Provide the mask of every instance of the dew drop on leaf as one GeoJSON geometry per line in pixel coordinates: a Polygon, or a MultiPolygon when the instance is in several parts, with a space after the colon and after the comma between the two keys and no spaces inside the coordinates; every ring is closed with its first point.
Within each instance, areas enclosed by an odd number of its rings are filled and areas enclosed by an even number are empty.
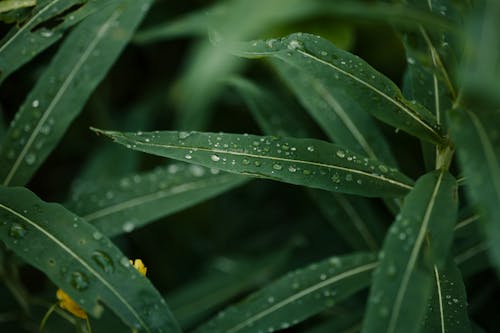
{"type": "Polygon", "coordinates": [[[106,273],[112,273],[114,270],[114,264],[112,260],[109,255],[102,251],[95,251],[93,255],[92,256],[92,260],[106,273]]]}
{"type": "Polygon", "coordinates": [[[14,238],[15,239],[22,239],[27,233],[27,231],[25,227],[20,224],[16,223],[15,223],[11,225],[11,226],[8,233],[10,237],[14,238]]]}
{"type": "Polygon", "coordinates": [[[84,273],[76,271],[72,273],[71,274],[70,279],[70,283],[76,290],[81,291],[85,290],[87,289],[89,285],[89,281],[87,277],[84,273]]]}

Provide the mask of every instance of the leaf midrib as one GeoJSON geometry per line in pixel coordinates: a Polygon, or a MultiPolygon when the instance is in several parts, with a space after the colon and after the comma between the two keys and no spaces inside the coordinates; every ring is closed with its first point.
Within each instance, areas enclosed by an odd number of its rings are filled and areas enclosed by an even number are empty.
{"type": "Polygon", "coordinates": [[[17,157],[9,172],[4,180],[3,185],[7,186],[14,176],[21,162],[33,143],[43,125],[52,112],[59,101],[62,97],[72,81],[75,79],[76,74],[95,48],[105,35],[109,28],[112,27],[112,22],[116,20],[123,10],[119,7],[105,22],[97,32],[96,37],[92,40],[87,49],[83,52],[81,57],[77,62],[74,67],[64,81],[42,116],[39,120],[36,127],[34,129],[23,148],[17,157]]]}
{"type": "MultiPolygon", "coordinates": [[[[197,189],[206,184],[210,184],[214,178],[210,178],[182,184],[181,185],[177,185],[168,189],[164,189],[145,195],[138,196],[131,199],[114,204],[81,217],[90,223],[94,223],[93,220],[99,219],[105,216],[146,203],[164,198],[173,195],[197,189]]],[[[234,176],[224,175],[226,176],[218,176],[216,185],[226,182],[226,179],[234,180],[234,176]]]]}
{"type": "Polygon", "coordinates": [[[131,305],[127,301],[105,278],[96,271],[83,259],[75,253],[61,241],[50,233],[50,232],[40,226],[34,221],[31,220],[15,210],[8,207],[0,203],[0,207],[24,221],[40,232],[80,263],[80,264],[90,272],[120,300],[134,316],[136,318],[143,328],[150,332],[148,327],[139,315],[131,305]]]}
{"type": "Polygon", "coordinates": [[[404,296],[406,292],[410,278],[418,257],[427,229],[427,228],[435,203],[444,175],[444,172],[440,172],[428,204],[426,208],[424,216],[416,241],[409,258],[408,263],[404,271],[400,286],[398,289],[392,309],[387,332],[393,333],[396,327],[404,296]]]}
{"type": "Polygon", "coordinates": [[[225,333],[234,333],[245,327],[250,324],[276,311],[290,303],[291,303],[316,291],[317,290],[337,282],[341,280],[366,271],[370,270],[374,268],[378,265],[378,262],[373,262],[349,270],[325,280],[315,285],[309,287],[289,297],[288,297],[263,311],[252,316],[241,323],[225,331],[225,333]]]}
{"type": "Polygon", "coordinates": [[[203,148],[204,147],[183,146],[169,145],[163,144],[147,143],[130,139],[118,132],[103,131],[101,132],[115,139],[119,137],[126,141],[145,146],[157,147],[171,149],[201,151],[224,154],[249,157],[254,158],[265,159],[284,162],[308,165],[312,165],[318,167],[324,167],[328,169],[337,169],[342,171],[355,173],[381,181],[390,183],[410,191],[414,187],[384,176],[379,176],[359,170],[339,166],[335,165],[309,161],[285,158],[273,156],[265,156],[242,152],[228,151],[227,150],[203,148]]]}
{"type": "Polygon", "coordinates": [[[29,27],[31,27],[31,24],[42,14],[60,1],[61,0],[54,0],[54,1],[43,8],[37,13],[25,24],[3,45],[0,48],[0,53],[10,44],[16,39],[18,35],[24,31],[29,27]]]}
{"type": "Polygon", "coordinates": [[[377,88],[354,75],[349,72],[342,69],[309,53],[302,50],[297,49],[296,51],[307,57],[308,57],[333,69],[354,80],[368,88],[381,96],[396,106],[407,114],[416,121],[422,126],[432,133],[437,137],[440,137],[439,133],[435,132],[435,130],[426,123],[410,110],[402,104],[388,95],[377,88]]]}

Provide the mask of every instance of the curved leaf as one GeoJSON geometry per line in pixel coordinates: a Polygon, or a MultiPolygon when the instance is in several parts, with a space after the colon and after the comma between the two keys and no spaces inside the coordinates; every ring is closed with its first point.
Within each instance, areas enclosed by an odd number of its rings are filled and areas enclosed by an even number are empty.
{"type": "Polygon", "coordinates": [[[490,258],[500,272],[500,204],[500,149],[500,137],[498,133],[498,125],[500,121],[500,113],[492,111],[479,110],[476,114],[466,110],[454,110],[450,115],[450,126],[452,137],[456,143],[456,147],[462,172],[467,178],[466,192],[476,207],[481,217],[482,224],[490,244],[490,258]]]}
{"type": "Polygon", "coordinates": [[[150,172],[134,174],[115,181],[103,183],[99,186],[94,186],[88,191],[81,191],[71,199],[67,206],[71,210],[93,225],[107,236],[113,236],[125,232],[129,232],[150,222],[188,207],[228,190],[245,182],[248,178],[231,174],[221,173],[214,173],[207,169],[194,165],[187,166],[179,163],[163,167],[150,172]]]}
{"type": "Polygon", "coordinates": [[[115,141],[132,149],[201,165],[239,174],[271,179],[328,190],[368,196],[399,196],[405,194],[412,186],[412,181],[394,169],[390,169],[376,161],[354,154],[338,146],[320,140],[270,137],[262,136],[215,133],[191,132],[177,132],[173,131],[125,133],[93,129],[98,133],[108,136],[115,141]]]}
{"type": "Polygon", "coordinates": [[[296,33],[280,39],[260,40],[247,43],[232,44],[228,46],[232,52],[239,56],[251,58],[274,57],[291,65],[298,71],[314,73],[314,77],[324,80],[330,80],[337,83],[327,86],[328,91],[335,97],[338,91],[342,98],[346,96],[358,103],[361,108],[375,117],[393,126],[432,143],[442,144],[447,141],[442,135],[435,118],[428,110],[416,103],[411,103],[404,98],[396,85],[357,56],[336,47],[331,43],[321,37],[302,33],[296,33]]]}
{"type": "Polygon", "coordinates": [[[50,65],[28,96],[11,125],[0,151],[0,182],[4,185],[23,185],[28,181],[54,148],[63,135],[69,125],[82,109],[87,99],[115,61],[127,43],[132,33],[141,20],[153,0],[139,1],[130,0],[120,1],[114,0],[102,10],[90,16],[83,22],[67,37],[50,65]]]}
{"type": "Polygon", "coordinates": [[[92,7],[100,1],[90,0],[88,4],[82,5],[86,0],[39,0],[31,15],[26,18],[27,21],[19,25],[14,26],[0,42],[0,83],[7,78],[10,74],[33,58],[51,45],[58,41],[63,35],[64,30],[79,22],[92,11],[92,7]],[[43,24],[52,19],[59,24],[53,28],[45,28],[43,24]],[[75,7],[84,5],[84,7],[77,11],[70,14],[65,12],[75,7]]]}
{"type": "Polygon", "coordinates": [[[448,254],[453,236],[453,228],[456,221],[457,211],[457,188],[455,179],[447,173],[439,171],[434,171],[420,178],[411,192],[405,199],[401,213],[391,227],[386,237],[381,258],[380,264],[375,273],[370,293],[369,304],[363,326],[363,332],[385,332],[389,333],[402,332],[419,332],[419,325],[414,324],[421,322],[424,316],[428,298],[431,292],[434,273],[434,265],[441,269],[448,254]]]}
{"type": "Polygon", "coordinates": [[[261,331],[272,332],[292,326],[348,297],[368,285],[372,271],[377,265],[376,256],[368,254],[356,254],[339,257],[335,257],[313,264],[309,267],[292,272],[259,291],[251,295],[244,301],[219,313],[216,317],[195,331],[197,333],[216,333],[256,332],[261,331]]]}
{"type": "Polygon", "coordinates": [[[272,61],[273,66],[289,86],[309,113],[332,141],[371,158],[379,160],[392,166],[398,165],[381,131],[377,126],[376,122],[369,114],[359,107],[358,102],[341,92],[337,88],[337,79],[333,76],[318,76],[316,72],[298,70],[294,67],[280,61],[272,61]]]}
{"type": "Polygon", "coordinates": [[[2,13],[13,10],[27,7],[31,7],[36,5],[36,0],[5,0],[1,2],[0,3],[0,13],[2,13]]]}
{"type": "Polygon", "coordinates": [[[44,203],[27,189],[0,187],[0,237],[7,246],[30,264],[41,270],[57,285],[67,292],[82,308],[92,315],[97,300],[101,300],[107,305],[125,322],[131,326],[149,332],[180,332],[165,302],[149,281],[130,265],[128,259],[106,238],[96,229],[58,204],[44,203]]]}
{"type": "Polygon", "coordinates": [[[444,333],[448,332],[459,333],[471,333],[471,326],[467,312],[467,298],[463,279],[453,260],[448,260],[447,265],[439,270],[435,267],[434,272],[435,282],[433,296],[429,304],[425,321],[424,320],[423,332],[429,332],[444,333]]]}

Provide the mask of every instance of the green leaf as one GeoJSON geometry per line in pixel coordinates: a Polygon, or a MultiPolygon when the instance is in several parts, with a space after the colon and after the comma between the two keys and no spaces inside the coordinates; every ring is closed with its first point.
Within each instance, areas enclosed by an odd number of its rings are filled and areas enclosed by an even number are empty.
{"type": "Polygon", "coordinates": [[[356,100],[361,108],[381,120],[393,126],[432,143],[442,144],[447,141],[441,134],[435,118],[429,111],[417,103],[413,104],[405,99],[396,85],[357,56],[337,48],[328,41],[317,36],[301,33],[296,33],[280,39],[261,40],[245,43],[227,45],[234,54],[244,57],[252,58],[273,57],[292,65],[295,70],[314,73],[314,77],[324,80],[332,80],[336,82],[334,90],[331,85],[326,88],[332,95],[341,98],[348,97],[352,100],[356,100]]]}
{"type": "Polygon", "coordinates": [[[433,272],[434,265],[441,268],[448,254],[453,235],[453,228],[456,221],[457,211],[457,188],[455,179],[447,173],[439,171],[434,171],[420,178],[413,189],[405,199],[401,213],[391,227],[386,237],[381,255],[380,264],[375,273],[370,293],[369,304],[362,331],[366,333],[375,332],[418,332],[420,327],[417,323],[421,322],[424,316],[428,298],[432,290],[433,272]]]}
{"type": "Polygon", "coordinates": [[[337,80],[334,76],[326,75],[321,75],[317,72],[302,70],[281,61],[272,61],[273,66],[292,90],[305,108],[332,141],[353,150],[353,151],[381,161],[396,167],[397,163],[391,152],[388,144],[373,118],[359,106],[358,102],[341,92],[337,88],[337,80]]]}
{"type": "Polygon", "coordinates": [[[463,279],[453,260],[448,260],[447,265],[439,270],[435,267],[434,272],[435,281],[433,296],[429,304],[426,317],[423,328],[423,332],[438,332],[471,333],[471,326],[467,312],[467,298],[463,279]]]}
{"type": "Polygon", "coordinates": [[[57,144],[72,121],[82,109],[87,99],[115,61],[127,43],[132,33],[143,17],[152,0],[141,1],[127,0],[125,1],[115,1],[104,9],[90,16],[75,29],[66,39],[50,65],[24,102],[11,125],[0,151],[0,180],[3,185],[25,185],[57,144]]]}
{"type": "Polygon", "coordinates": [[[411,180],[397,171],[375,161],[352,153],[338,146],[320,140],[308,139],[283,138],[264,136],[194,132],[177,132],[173,131],[125,133],[93,129],[98,133],[108,136],[115,141],[132,149],[214,168],[229,172],[270,179],[317,188],[366,196],[403,196],[412,186],[411,180]]]}
{"type": "Polygon", "coordinates": [[[0,42],[0,83],[8,77],[13,72],[60,39],[62,37],[65,30],[79,22],[91,12],[99,1],[95,0],[90,0],[88,4],[82,5],[86,0],[39,0],[32,13],[26,17],[26,21],[19,25],[14,26],[0,42]],[[68,13],[66,12],[76,6],[83,6],[79,10],[68,13]],[[47,28],[52,25],[47,23],[51,21],[58,23],[54,28],[47,28]]]}
{"type": "Polygon", "coordinates": [[[37,1],[35,0],[4,0],[0,2],[0,13],[2,13],[13,10],[23,8],[35,6],[37,1]]]}
{"type": "Polygon", "coordinates": [[[129,260],[106,238],[96,229],[58,204],[50,204],[42,201],[27,189],[0,187],[0,237],[7,246],[30,264],[44,272],[52,281],[66,292],[89,314],[94,314],[94,309],[98,300],[102,301],[108,306],[125,322],[131,326],[147,332],[180,332],[165,302],[150,282],[129,264],[129,260]]]}
{"type": "Polygon", "coordinates": [[[71,199],[67,206],[71,210],[93,225],[107,236],[114,236],[124,232],[129,232],[136,228],[141,227],[155,220],[196,204],[233,188],[246,182],[248,178],[231,174],[215,172],[195,165],[188,165],[177,163],[148,172],[133,174],[115,181],[102,182],[99,186],[94,186],[87,191],[81,191],[71,199]]]}
{"type": "Polygon", "coordinates": [[[490,258],[500,272],[500,208],[499,204],[500,200],[500,137],[498,131],[498,125],[500,121],[500,113],[480,110],[476,113],[461,109],[450,112],[450,126],[452,137],[455,143],[462,172],[467,178],[466,191],[481,217],[482,225],[490,244],[490,258]]]}
{"type": "Polygon", "coordinates": [[[272,332],[290,327],[312,316],[344,299],[367,286],[370,280],[371,272],[377,265],[375,256],[367,254],[356,254],[339,257],[335,257],[313,264],[306,268],[300,269],[290,273],[250,296],[240,303],[227,309],[220,313],[213,319],[195,331],[197,333],[204,333],[215,332],[220,333],[253,332],[263,331],[272,332]]]}

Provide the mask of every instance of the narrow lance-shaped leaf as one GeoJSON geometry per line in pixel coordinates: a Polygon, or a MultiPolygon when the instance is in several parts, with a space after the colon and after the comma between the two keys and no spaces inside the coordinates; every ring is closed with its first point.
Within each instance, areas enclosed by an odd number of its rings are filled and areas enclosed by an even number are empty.
{"type": "Polygon", "coordinates": [[[396,85],[357,56],[340,49],[321,37],[302,33],[298,33],[279,39],[261,40],[245,43],[227,45],[231,52],[243,57],[253,58],[274,57],[294,66],[295,70],[312,73],[318,78],[332,77],[337,84],[326,87],[333,97],[336,91],[358,102],[360,107],[377,118],[393,126],[432,143],[442,144],[447,141],[441,134],[435,118],[428,110],[416,103],[411,103],[404,98],[396,85]]]}
{"type": "MultiPolygon", "coordinates": [[[[349,196],[318,190],[311,190],[310,194],[326,218],[336,230],[355,250],[365,250],[378,251],[383,237],[383,232],[373,208],[365,198],[349,196]]],[[[273,95],[256,85],[242,79],[232,79],[231,82],[243,96],[254,117],[265,134],[279,134],[284,136],[303,137],[311,136],[310,132],[303,121],[293,112],[293,108],[282,102],[282,98],[273,95]]]]}
{"type": "Polygon", "coordinates": [[[126,257],[105,237],[96,229],[58,204],[45,203],[27,189],[0,187],[0,239],[13,251],[27,262],[42,271],[57,285],[69,294],[87,313],[92,314],[98,300],[102,301],[114,311],[128,325],[146,332],[180,332],[164,300],[148,280],[133,268],[126,257]]]}
{"type": "Polygon", "coordinates": [[[426,332],[447,333],[445,332],[462,333],[471,333],[471,326],[467,312],[467,298],[463,279],[453,259],[450,259],[442,269],[434,268],[434,291],[430,302],[428,308],[422,331],[426,332]]]}
{"type": "Polygon", "coordinates": [[[93,129],[98,133],[105,134],[115,141],[132,149],[201,165],[235,173],[270,179],[317,188],[366,196],[402,196],[412,187],[412,181],[394,169],[389,168],[379,162],[352,153],[338,146],[320,140],[308,139],[283,138],[264,136],[194,132],[177,132],[173,131],[126,133],[93,129]]]}
{"type": "Polygon", "coordinates": [[[0,182],[4,185],[23,185],[29,180],[60,140],[69,125],[82,109],[87,99],[115,61],[126,44],[135,28],[141,20],[152,1],[148,0],[140,2],[132,0],[114,1],[102,10],[90,16],[83,22],[68,36],[51,63],[24,102],[11,125],[0,151],[0,182]]]}
{"type": "Polygon", "coordinates": [[[397,166],[397,162],[393,156],[383,134],[377,126],[376,120],[360,107],[357,101],[347,96],[336,88],[337,80],[334,76],[322,75],[318,72],[297,70],[297,68],[281,61],[272,61],[273,66],[290,87],[309,113],[332,141],[359,153],[386,163],[392,166],[397,166]]]}
{"type": "Polygon", "coordinates": [[[199,333],[237,333],[265,331],[272,332],[290,327],[335,304],[367,286],[370,280],[371,273],[377,264],[375,255],[366,254],[355,254],[339,257],[334,257],[290,273],[254,294],[250,295],[247,299],[236,305],[228,308],[194,332],[199,333]]]}
{"type": "Polygon", "coordinates": [[[490,257],[500,273],[500,150],[500,137],[497,126],[500,122],[500,113],[495,111],[478,110],[477,114],[466,110],[455,110],[449,114],[452,138],[456,143],[456,147],[462,172],[467,178],[466,192],[476,207],[481,217],[481,222],[490,244],[490,257]]]}
{"type": "Polygon", "coordinates": [[[420,178],[413,189],[405,199],[401,212],[387,234],[381,254],[380,264],[374,275],[374,280],[371,288],[368,307],[363,326],[363,333],[380,332],[394,333],[399,332],[418,332],[420,327],[417,323],[421,322],[425,314],[428,298],[431,292],[434,273],[434,265],[441,269],[448,254],[453,236],[453,228],[456,221],[457,211],[457,189],[455,179],[447,173],[439,170],[430,173],[420,178]]]}
{"type": "Polygon", "coordinates": [[[0,83],[21,66],[28,62],[51,45],[58,41],[63,35],[64,31],[76,24],[98,8],[103,8],[112,1],[108,0],[105,1],[93,0],[48,0],[39,0],[32,12],[22,24],[13,26],[7,34],[0,42],[0,83]],[[66,12],[76,7],[81,7],[69,13],[66,12]],[[58,23],[55,27],[51,27],[54,23],[58,23]]]}
{"type": "Polygon", "coordinates": [[[177,163],[145,173],[139,173],[124,177],[115,181],[105,182],[99,186],[93,187],[88,191],[81,191],[71,199],[67,206],[71,210],[93,225],[107,236],[114,236],[124,232],[129,232],[136,228],[141,227],[157,219],[173,213],[231,189],[247,181],[247,177],[217,172],[195,165],[186,165],[177,163]]]}

